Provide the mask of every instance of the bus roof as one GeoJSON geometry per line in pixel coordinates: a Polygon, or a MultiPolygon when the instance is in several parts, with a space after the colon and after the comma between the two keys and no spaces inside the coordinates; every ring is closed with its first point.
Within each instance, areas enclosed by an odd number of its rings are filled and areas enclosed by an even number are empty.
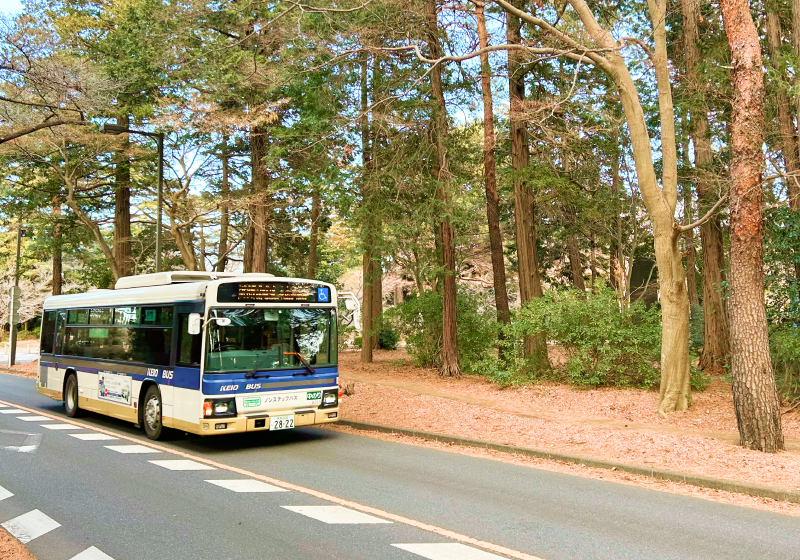
{"type": "Polygon", "coordinates": [[[44,309],[54,309],[152,304],[186,301],[198,301],[204,299],[208,285],[212,283],[217,284],[239,280],[273,282],[298,282],[328,285],[324,282],[306,279],[279,277],[270,274],[254,273],[225,273],[191,272],[184,271],[150,274],[121,278],[116,284],[116,289],[98,289],[82,293],[47,297],[44,301],[44,309]],[[168,278],[173,282],[165,282],[168,278]]]}

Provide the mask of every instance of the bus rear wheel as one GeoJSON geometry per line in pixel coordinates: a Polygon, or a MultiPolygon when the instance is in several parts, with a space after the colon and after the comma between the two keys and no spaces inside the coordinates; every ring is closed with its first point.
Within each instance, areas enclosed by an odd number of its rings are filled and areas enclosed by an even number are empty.
{"type": "Polygon", "coordinates": [[[79,416],[80,412],[78,396],[78,383],[76,374],[70,373],[67,378],[64,391],[64,402],[66,415],[71,418],[79,416]]]}
{"type": "Polygon", "coordinates": [[[162,404],[159,390],[154,384],[148,388],[145,397],[142,412],[144,428],[148,438],[152,440],[159,440],[163,432],[162,415],[162,404]]]}

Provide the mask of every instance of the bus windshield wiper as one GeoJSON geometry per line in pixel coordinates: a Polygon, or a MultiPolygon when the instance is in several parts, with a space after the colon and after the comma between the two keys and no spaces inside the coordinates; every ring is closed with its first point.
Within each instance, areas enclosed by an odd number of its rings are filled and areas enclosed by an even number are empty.
{"type": "Polygon", "coordinates": [[[308,374],[314,375],[316,372],[312,366],[307,361],[299,352],[284,352],[284,356],[288,356],[295,355],[303,365],[308,371],[308,373],[296,373],[292,374],[293,376],[300,375],[310,375],[308,374]]]}
{"type": "Polygon", "coordinates": [[[254,367],[250,372],[246,373],[244,377],[249,379],[264,378],[268,378],[272,376],[268,374],[258,375],[255,374],[261,364],[261,361],[264,356],[263,355],[256,358],[254,367]]]}

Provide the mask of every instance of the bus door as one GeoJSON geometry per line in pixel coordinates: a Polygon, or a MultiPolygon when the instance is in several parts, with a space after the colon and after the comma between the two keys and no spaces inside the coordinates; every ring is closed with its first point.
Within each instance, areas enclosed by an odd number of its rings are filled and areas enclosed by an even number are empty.
{"type": "Polygon", "coordinates": [[[65,336],[67,313],[66,309],[57,311],[55,330],[55,346],[52,358],[53,365],[48,376],[47,384],[47,388],[61,391],[63,387],[63,374],[60,368],[63,369],[67,366],[58,363],[60,357],[62,356],[65,336]]]}

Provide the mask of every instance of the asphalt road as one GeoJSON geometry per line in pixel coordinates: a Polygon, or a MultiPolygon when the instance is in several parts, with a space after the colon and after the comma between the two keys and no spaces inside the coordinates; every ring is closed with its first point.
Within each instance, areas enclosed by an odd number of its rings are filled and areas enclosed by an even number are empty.
{"type": "MultiPolygon", "coordinates": [[[[300,559],[485,560],[508,557],[490,545],[505,547],[516,558],[567,559],[631,559],[800,558],[800,519],[681,496],[312,428],[213,439],[174,434],[160,452],[146,446],[139,450],[129,438],[145,441],[144,435],[130,424],[91,414],[79,419],[87,428],[47,429],[58,422],[48,418],[24,422],[36,413],[8,413],[0,407],[0,524],[27,535],[50,528],[27,545],[40,560],[229,559],[300,559]],[[211,460],[219,466],[209,470],[172,470],[152,461],[190,461],[179,466],[208,467],[202,460],[211,460]],[[481,541],[482,546],[459,544],[446,530],[481,541]],[[90,427],[113,433],[119,439],[87,440],[76,437],[102,437],[90,427]],[[276,484],[264,486],[264,476],[276,484]]],[[[62,405],[35,393],[34,381],[0,373],[0,400],[63,418],[62,405]]]]}

